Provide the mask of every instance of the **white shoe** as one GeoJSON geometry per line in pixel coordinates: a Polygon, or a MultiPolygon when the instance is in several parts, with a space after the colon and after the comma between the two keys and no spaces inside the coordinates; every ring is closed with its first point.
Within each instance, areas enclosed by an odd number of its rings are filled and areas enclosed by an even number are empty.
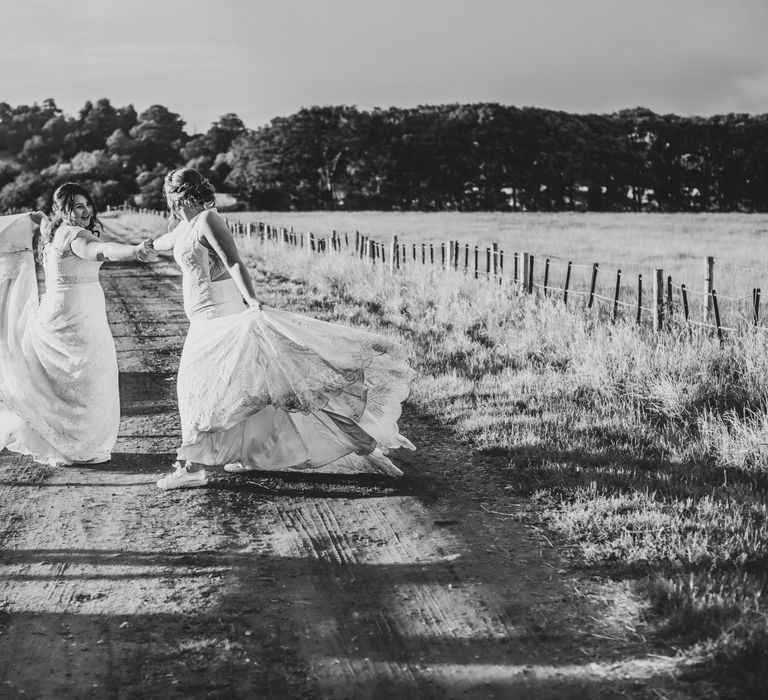
{"type": "Polygon", "coordinates": [[[232,473],[242,473],[256,470],[257,467],[246,465],[240,462],[235,462],[233,463],[225,464],[223,468],[225,472],[232,473]]]}
{"type": "Polygon", "coordinates": [[[204,469],[192,472],[188,471],[185,465],[179,462],[174,463],[175,471],[171,474],[162,478],[156,482],[158,487],[165,490],[203,486],[207,484],[207,475],[204,469]]]}

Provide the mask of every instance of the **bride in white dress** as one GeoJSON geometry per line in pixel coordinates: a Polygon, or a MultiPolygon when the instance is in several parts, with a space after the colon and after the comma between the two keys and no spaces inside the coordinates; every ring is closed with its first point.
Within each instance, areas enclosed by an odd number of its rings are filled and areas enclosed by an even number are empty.
{"type": "Polygon", "coordinates": [[[173,473],[156,482],[163,490],[207,484],[206,466],[225,465],[226,471],[339,468],[345,471],[366,471],[397,475],[402,473],[383,453],[397,447],[415,448],[399,433],[397,423],[414,374],[405,359],[403,347],[387,337],[260,305],[248,273],[224,219],[214,210],[214,188],[195,169],[185,168],[169,172],[163,188],[171,211],[180,222],[176,228],[153,242],[156,250],[171,250],[183,273],[184,309],[191,322],[181,357],[177,383],[182,439],[173,473]]]}
{"type": "Polygon", "coordinates": [[[100,226],[90,194],[76,183],[64,183],[53,194],[53,223],[41,213],[19,215],[0,231],[0,447],[30,456],[38,462],[56,465],[85,462],[96,463],[108,461],[117,436],[120,413],[116,354],[105,311],[105,300],[98,276],[103,261],[150,260],[157,256],[146,244],[132,245],[100,241],[100,226]],[[40,229],[40,247],[46,289],[39,301],[32,242],[36,227],[40,229]]]}

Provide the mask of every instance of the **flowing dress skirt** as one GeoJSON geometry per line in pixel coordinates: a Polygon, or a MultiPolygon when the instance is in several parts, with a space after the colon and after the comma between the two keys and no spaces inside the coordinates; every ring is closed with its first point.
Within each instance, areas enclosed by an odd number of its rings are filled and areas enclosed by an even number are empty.
{"type": "Polygon", "coordinates": [[[104,293],[99,283],[51,285],[40,300],[39,307],[34,260],[31,251],[0,254],[0,447],[32,456],[36,461],[52,464],[107,461],[117,437],[120,414],[116,352],[106,317],[104,293]]]}
{"type": "Polygon", "coordinates": [[[402,346],[386,337],[268,307],[245,311],[240,296],[231,280],[211,283],[221,299],[214,314],[192,318],[180,361],[177,388],[183,440],[178,458],[209,465],[240,462],[254,468],[268,470],[330,468],[340,465],[342,471],[372,471],[396,475],[401,472],[381,453],[397,447],[414,448],[398,431],[397,423],[414,374],[406,360],[402,346]],[[345,455],[366,456],[351,463],[345,455]]]}

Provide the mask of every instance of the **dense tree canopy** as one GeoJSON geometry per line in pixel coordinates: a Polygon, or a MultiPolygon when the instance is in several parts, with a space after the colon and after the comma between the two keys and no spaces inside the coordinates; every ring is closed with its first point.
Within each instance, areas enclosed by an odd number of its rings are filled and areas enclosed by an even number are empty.
{"type": "Polygon", "coordinates": [[[642,107],[610,114],[579,115],[549,110],[488,104],[422,106],[417,108],[362,111],[350,106],[311,107],[251,131],[236,114],[226,113],[204,133],[187,135],[183,118],[161,105],[153,105],[138,115],[132,105],[117,108],[106,98],[86,103],[76,117],[64,114],[51,99],[29,106],[0,103],[0,209],[45,205],[53,186],[72,178],[91,188],[102,204],[118,204],[127,200],[140,206],[162,207],[161,180],[168,168],[189,165],[203,171],[220,190],[232,192],[245,207],[277,209],[524,210],[768,211],[768,115],[727,114],[707,118],[657,114],[642,107]]]}

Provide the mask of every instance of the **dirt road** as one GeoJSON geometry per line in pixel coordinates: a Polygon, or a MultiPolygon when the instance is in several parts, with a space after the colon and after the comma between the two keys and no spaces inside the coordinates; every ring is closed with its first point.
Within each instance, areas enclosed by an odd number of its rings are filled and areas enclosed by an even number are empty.
{"type": "MultiPolygon", "coordinates": [[[[186,326],[181,305],[180,273],[171,262],[151,266],[115,265],[101,272],[121,369],[122,423],[112,463],[95,467],[46,468],[4,451],[0,458],[0,698],[537,698],[658,697],[653,689],[669,686],[673,661],[644,643],[641,612],[625,585],[584,579],[562,559],[558,545],[516,513],[522,510],[487,479],[492,466],[431,419],[406,406],[401,429],[418,447],[418,452],[393,456],[406,475],[400,480],[320,474],[218,474],[206,488],[165,493],[154,482],[170,466],[179,437],[175,397],[175,372],[186,326]]],[[[277,303],[280,282],[261,277],[260,292],[268,303],[277,303]]]]}

